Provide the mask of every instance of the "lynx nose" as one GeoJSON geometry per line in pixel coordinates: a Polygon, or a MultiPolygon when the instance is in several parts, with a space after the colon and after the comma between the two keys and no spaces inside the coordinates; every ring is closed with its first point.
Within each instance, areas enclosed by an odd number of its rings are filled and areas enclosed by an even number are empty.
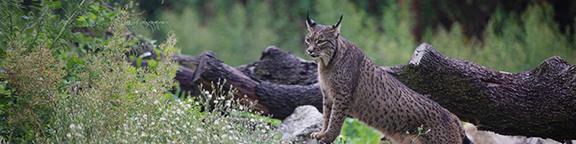
{"type": "Polygon", "coordinates": [[[312,54],[314,50],[312,48],[308,48],[307,50],[308,54],[312,54]]]}

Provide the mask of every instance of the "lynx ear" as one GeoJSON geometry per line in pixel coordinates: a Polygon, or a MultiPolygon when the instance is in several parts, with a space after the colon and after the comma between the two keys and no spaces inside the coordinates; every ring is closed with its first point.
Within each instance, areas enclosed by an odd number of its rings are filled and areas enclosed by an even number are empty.
{"type": "Polygon", "coordinates": [[[309,10],[307,13],[306,20],[306,24],[309,32],[310,31],[311,31],[313,27],[317,25],[313,20],[309,18],[309,10]]]}
{"type": "Polygon", "coordinates": [[[338,36],[340,33],[341,22],[343,17],[343,13],[340,18],[339,22],[332,26],[332,28],[336,31],[334,32],[335,36],[338,36]]]}

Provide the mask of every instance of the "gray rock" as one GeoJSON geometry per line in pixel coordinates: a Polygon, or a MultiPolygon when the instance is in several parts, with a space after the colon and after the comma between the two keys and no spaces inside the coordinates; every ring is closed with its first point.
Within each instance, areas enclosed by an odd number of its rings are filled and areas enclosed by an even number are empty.
{"type": "Polygon", "coordinates": [[[292,115],[289,116],[282,122],[280,130],[281,130],[281,140],[285,142],[294,143],[298,143],[315,144],[319,142],[309,136],[313,132],[320,131],[322,128],[322,122],[323,120],[322,115],[314,106],[308,105],[304,106],[300,106],[295,109],[292,115]]]}
{"type": "Polygon", "coordinates": [[[475,144],[562,144],[558,142],[551,139],[545,139],[537,137],[532,137],[528,138],[524,136],[509,136],[497,134],[493,132],[487,131],[480,131],[473,125],[469,123],[468,123],[464,125],[464,128],[467,134],[472,140],[475,144]]]}

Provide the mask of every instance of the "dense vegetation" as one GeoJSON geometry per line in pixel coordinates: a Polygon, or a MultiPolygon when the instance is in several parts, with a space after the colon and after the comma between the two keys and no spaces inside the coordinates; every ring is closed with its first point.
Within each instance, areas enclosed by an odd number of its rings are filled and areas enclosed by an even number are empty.
{"type": "MultiPolygon", "coordinates": [[[[179,92],[172,93],[170,90],[178,84],[173,80],[177,68],[169,57],[160,57],[152,64],[145,68],[134,68],[126,60],[128,50],[140,47],[136,42],[143,37],[126,37],[127,29],[147,28],[145,24],[138,24],[135,19],[129,18],[131,5],[113,8],[106,6],[107,1],[72,1],[68,2],[52,1],[39,1],[26,6],[20,1],[4,1],[0,2],[2,29],[2,67],[0,91],[0,142],[27,143],[203,143],[278,143],[277,133],[273,131],[275,125],[269,125],[269,119],[251,113],[252,105],[239,105],[241,101],[229,100],[235,90],[224,90],[216,84],[213,92],[204,91],[198,99],[186,98],[178,98],[179,92]],[[80,27],[86,28],[92,32],[70,31],[80,27]],[[105,35],[105,33],[116,33],[113,35],[105,35]]],[[[171,56],[179,51],[173,46],[178,41],[171,34],[164,43],[158,45],[150,42],[158,52],[171,56]]]]}
{"type": "MultiPolygon", "coordinates": [[[[340,14],[344,14],[342,35],[362,48],[367,55],[379,65],[395,65],[407,62],[418,43],[411,30],[416,23],[410,12],[408,1],[383,0],[375,10],[362,1],[333,0],[303,1],[281,1],[277,2],[220,0],[211,1],[199,0],[178,0],[133,2],[121,0],[112,2],[103,0],[61,1],[35,1],[7,0],[0,2],[0,63],[2,67],[0,81],[0,140],[14,142],[92,143],[97,142],[119,143],[124,142],[137,143],[150,142],[165,143],[169,142],[260,143],[277,143],[278,138],[273,125],[268,125],[270,119],[251,114],[249,107],[239,105],[237,101],[227,101],[221,92],[235,90],[224,90],[203,93],[203,99],[192,99],[178,98],[179,92],[170,92],[177,85],[172,79],[177,69],[168,58],[157,59],[147,68],[135,68],[122,59],[131,58],[124,54],[131,49],[140,47],[137,40],[147,40],[156,50],[168,55],[179,53],[195,55],[207,50],[213,51],[227,64],[234,66],[250,63],[260,57],[261,51],[272,44],[303,58],[303,38],[306,32],[304,22],[306,11],[310,10],[310,17],[320,24],[329,25],[336,23],[340,14]],[[137,33],[136,37],[126,38],[124,34],[129,31],[137,33]],[[93,34],[72,29],[81,27],[89,29],[93,34]],[[216,103],[217,107],[202,108],[216,103]],[[138,15],[144,9],[147,15],[138,15]],[[154,39],[165,42],[158,45],[154,39]],[[116,35],[105,35],[112,31],[116,35]]],[[[526,71],[551,56],[558,55],[572,64],[576,63],[576,43],[571,30],[560,27],[553,18],[555,10],[551,5],[532,3],[521,13],[515,13],[502,7],[496,7],[480,36],[467,34],[466,24],[455,22],[448,27],[436,25],[424,25],[421,41],[431,44],[442,53],[450,57],[469,60],[493,69],[511,72],[526,71]]],[[[381,134],[355,120],[347,119],[339,142],[374,143],[379,140],[381,134]]]]}

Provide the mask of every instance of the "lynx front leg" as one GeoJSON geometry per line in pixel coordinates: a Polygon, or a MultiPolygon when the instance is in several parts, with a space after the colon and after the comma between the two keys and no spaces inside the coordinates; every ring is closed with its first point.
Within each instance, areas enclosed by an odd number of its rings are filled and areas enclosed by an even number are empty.
{"type": "Polygon", "coordinates": [[[331,100],[325,96],[323,98],[323,126],[321,131],[319,132],[325,132],[328,126],[330,119],[331,112],[332,107],[332,103],[333,104],[331,100]]]}
{"type": "Polygon", "coordinates": [[[318,139],[326,143],[332,143],[337,137],[340,133],[349,108],[349,102],[346,100],[341,96],[339,97],[338,97],[333,101],[332,108],[327,129],[314,137],[318,139]],[[337,99],[340,98],[342,99],[337,99]]]}
{"type": "Polygon", "coordinates": [[[316,138],[319,139],[320,137],[324,137],[324,133],[326,130],[329,124],[331,112],[332,105],[332,101],[324,94],[326,94],[323,90],[323,121],[322,130],[318,132],[313,132],[311,135],[312,138],[316,138]]]}

